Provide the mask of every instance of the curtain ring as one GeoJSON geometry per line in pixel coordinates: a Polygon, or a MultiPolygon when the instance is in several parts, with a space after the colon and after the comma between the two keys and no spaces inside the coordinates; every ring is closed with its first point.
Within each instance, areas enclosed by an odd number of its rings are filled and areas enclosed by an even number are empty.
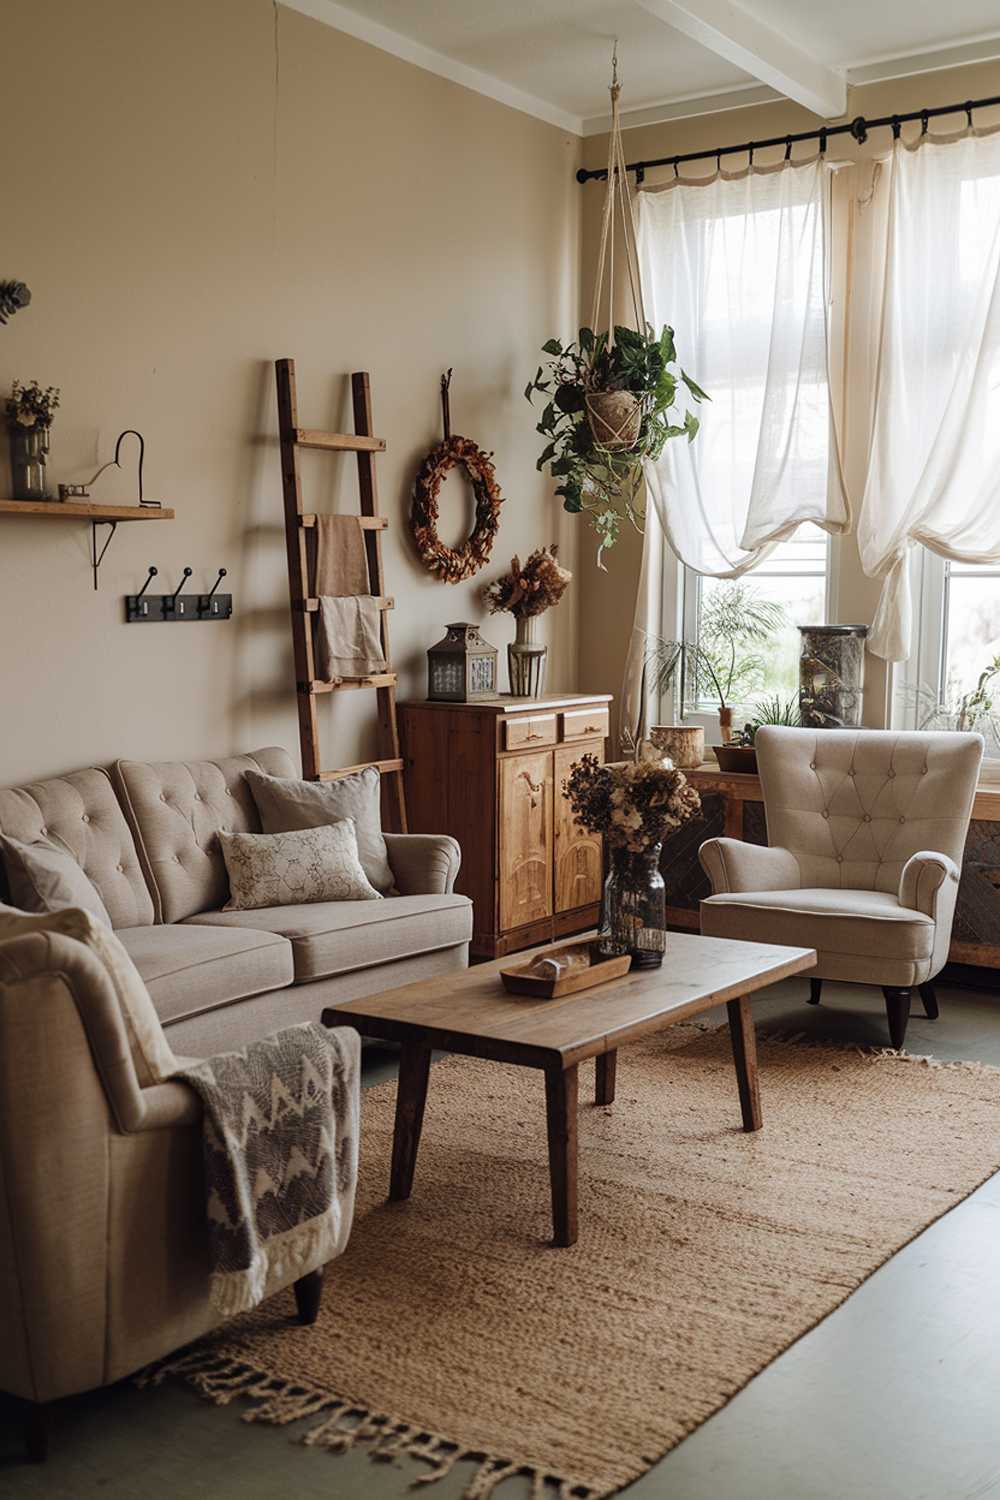
{"type": "Polygon", "coordinates": [[[754,143],[750,142],[747,147],[748,155],[748,166],[752,171],[754,160],[754,149],[755,151],[754,143]]]}
{"type": "Polygon", "coordinates": [[[928,131],[929,119],[929,114],[926,109],[921,112],[921,135],[922,137],[926,135],[928,131]]]}
{"type": "Polygon", "coordinates": [[[901,132],[901,122],[898,114],[891,117],[892,136],[894,141],[899,141],[901,132]]]}
{"type": "Polygon", "coordinates": [[[716,155],[716,168],[717,174],[721,175],[721,157],[722,151],[718,147],[716,155]]]}
{"type": "Polygon", "coordinates": [[[964,107],[967,119],[967,128],[972,131],[973,125],[973,108],[972,101],[967,101],[964,107]]]}
{"type": "Polygon", "coordinates": [[[825,155],[827,147],[827,132],[826,127],[820,130],[819,143],[819,150],[821,155],[825,155]]]}
{"type": "Polygon", "coordinates": [[[635,169],[635,183],[637,188],[643,184],[645,179],[645,166],[640,163],[635,169]]]}
{"type": "Polygon", "coordinates": [[[787,136],[786,140],[784,156],[784,160],[787,162],[791,159],[792,145],[791,136],[787,136]]]}
{"type": "Polygon", "coordinates": [[[679,180],[679,176],[678,159],[676,158],[672,162],[674,175],[674,180],[677,181],[679,180]]]}

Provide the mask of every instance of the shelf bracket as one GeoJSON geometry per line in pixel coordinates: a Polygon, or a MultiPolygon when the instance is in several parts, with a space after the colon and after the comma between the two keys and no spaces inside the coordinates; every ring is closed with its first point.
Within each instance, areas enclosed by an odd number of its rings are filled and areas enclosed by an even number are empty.
{"type": "Polygon", "coordinates": [[[99,585],[99,572],[100,566],[117,529],[118,520],[91,520],[92,548],[93,589],[97,592],[99,585]],[[99,553],[97,547],[97,526],[109,526],[109,533],[99,553]]]}

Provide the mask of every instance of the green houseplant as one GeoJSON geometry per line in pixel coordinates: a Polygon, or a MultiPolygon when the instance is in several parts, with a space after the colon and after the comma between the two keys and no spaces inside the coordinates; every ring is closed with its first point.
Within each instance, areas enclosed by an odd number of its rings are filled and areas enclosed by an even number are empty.
{"type": "Polygon", "coordinates": [[[763,688],[768,661],[767,649],[786,621],[782,604],[762,597],[753,586],[739,580],[727,581],[704,596],[699,617],[699,642],[667,639],[648,634],[643,661],[639,719],[628,737],[633,748],[639,742],[648,697],[657,700],[673,682],[680,669],[685,691],[717,699],[722,742],[728,744],[732,736],[733,704],[745,703],[763,688]]]}
{"type": "Polygon", "coordinates": [[[615,325],[612,335],[581,327],[576,341],[565,345],[553,337],[542,346],[549,358],[524,389],[529,402],[540,396],[545,402],[536,430],[547,440],[535,467],[540,471],[546,467],[558,483],[556,491],[569,513],[588,512],[599,539],[598,562],[604,549],[615,545],[622,522],[628,520],[642,531],[643,512],[637,500],[645,460],[656,461],[669,439],[684,436],[693,442],[700,420],[688,406],[682,414],[675,406],[681,386],[693,404],[708,398],[703,390],[676,362],[673,330],[665,326],[658,338],[648,324],[643,332],[615,325]]]}

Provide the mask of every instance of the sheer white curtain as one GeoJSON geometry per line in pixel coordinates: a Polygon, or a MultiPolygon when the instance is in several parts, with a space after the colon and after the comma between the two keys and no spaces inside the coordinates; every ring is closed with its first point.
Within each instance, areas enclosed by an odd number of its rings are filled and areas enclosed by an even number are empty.
{"type": "Polygon", "coordinates": [[[858,523],[859,548],[865,573],[884,582],[868,648],[889,661],[906,660],[911,650],[912,612],[908,575],[908,552],[918,542],[944,557],[963,562],[1000,562],[1000,131],[939,142],[928,136],[912,147],[897,141],[889,163],[889,205],[886,263],[874,423],[868,472],[858,523]]]}
{"type": "Polygon", "coordinates": [[[713,399],[697,410],[703,427],[693,444],[674,439],[646,475],[649,495],[671,547],[685,564],[700,573],[733,578],[758,563],[770,545],[787,537],[805,520],[832,530],[845,530],[850,516],[841,483],[829,483],[833,442],[828,367],[825,235],[828,168],[820,158],[804,164],[715,176],[702,184],[679,181],[639,194],[639,250],[647,316],[658,329],[664,322],[675,328],[679,360],[713,399]]]}
{"type": "MultiPolygon", "coordinates": [[[[660,529],[681,562],[700,574],[733,578],[752,568],[804,521],[838,532],[848,529],[851,514],[842,483],[830,393],[826,271],[830,167],[820,159],[690,182],[679,180],[638,194],[638,245],[647,318],[658,330],[665,322],[675,329],[679,361],[712,398],[696,409],[703,425],[693,444],[677,438],[668,443],[659,462],[646,468],[648,506],[660,525],[646,527],[644,577],[648,577],[649,548],[662,546],[660,529]]],[[[649,609],[649,589],[640,588],[623,693],[626,723],[637,724],[646,632],[658,626],[649,609]]]]}

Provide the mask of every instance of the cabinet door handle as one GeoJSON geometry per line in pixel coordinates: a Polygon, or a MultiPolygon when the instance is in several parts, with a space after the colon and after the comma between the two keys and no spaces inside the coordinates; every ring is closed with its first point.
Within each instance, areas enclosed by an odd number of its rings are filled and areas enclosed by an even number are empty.
{"type": "Polygon", "coordinates": [[[535,783],[532,779],[531,775],[527,771],[523,771],[519,774],[526,781],[531,792],[536,795],[542,791],[543,787],[542,783],[535,783]]]}

